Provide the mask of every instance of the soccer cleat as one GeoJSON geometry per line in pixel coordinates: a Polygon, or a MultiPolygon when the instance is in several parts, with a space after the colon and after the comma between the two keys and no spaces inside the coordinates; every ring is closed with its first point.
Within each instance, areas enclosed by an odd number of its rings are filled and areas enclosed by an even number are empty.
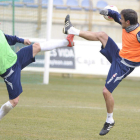
{"type": "Polygon", "coordinates": [[[111,124],[106,122],[105,122],[104,126],[100,132],[100,133],[98,134],[102,136],[107,134],[113,126],[114,126],[115,122],[111,124]]]}
{"type": "Polygon", "coordinates": [[[68,33],[71,27],[73,27],[73,26],[70,21],[70,16],[68,14],[65,19],[65,27],[63,29],[63,33],[66,34],[70,34],[68,33]]]}
{"type": "Polygon", "coordinates": [[[69,43],[68,46],[69,47],[70,47],[74,46],[74,42],[73,41],[74,35],[70,34],[69,34],[66,39],[67,39],[69,43]]]}

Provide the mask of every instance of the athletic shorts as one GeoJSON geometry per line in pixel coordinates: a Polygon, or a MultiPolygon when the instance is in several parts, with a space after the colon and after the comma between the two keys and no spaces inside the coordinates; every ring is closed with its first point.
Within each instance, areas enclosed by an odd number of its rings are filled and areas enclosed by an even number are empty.
{"type": "Polygon", "coordinates": [[[135,66],[128,65],[132,63],[131,62],[127,60],[120,57],[119,54],[120,49],[118,47],[114,41],[109,37],[106,45],[104,49],[103,46],[100,52],[108,59],[108,60],[111,64],[110,70],[109,70],[105,85],[106,88],[112,93],[113,91],[118,85],[122,80],[123,79],[127,76],[134,70],[135,66]],[[127,63],[125,64],[121,63],[124,62],[123,61],[127,63]]]}
{"type": "Polygon", "coordinates": [[[33,58],[33,50],[32,45],[25,47],[21,49],[17,52],[17,60],[15,64],[11,67],[3,74],[1,76],[4,80],[4,81],[6,84],[9,96],[10,101],[11,100],[14,99],[19,96],[22,92],[21,77],[21,70],[25,67],[29,65],[30,63],[35,62],[35,58],[33,58]]]}

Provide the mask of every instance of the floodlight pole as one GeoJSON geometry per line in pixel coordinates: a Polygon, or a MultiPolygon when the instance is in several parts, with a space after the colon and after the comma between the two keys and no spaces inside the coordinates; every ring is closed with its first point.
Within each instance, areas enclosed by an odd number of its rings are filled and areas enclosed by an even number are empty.
{"type": "MultiPolygon", "coordinates": [[[[47,32],[46,30],[47,34],[45,35],[47,35],[46,39],[48,42],[51,38],[51,33],[52,21],[53,7],[53,0],[49,0],[48,3],[47,19],[47,29],[46,27],[47,32]]],[[[43,83],[45,84],[49,84],[49,66],[50,62],[49,64],[50,58],[50,53],[51,52],[47,51],[45,53],[45,57],[44,72],[43,83]]]]}

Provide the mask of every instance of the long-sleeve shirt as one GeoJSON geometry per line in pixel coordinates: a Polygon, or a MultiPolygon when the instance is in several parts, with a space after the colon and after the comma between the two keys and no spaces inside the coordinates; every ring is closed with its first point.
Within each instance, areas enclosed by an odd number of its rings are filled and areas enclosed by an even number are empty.
{"type": "Polygon", "coordinates": [[[108,9],[108,16],[112,17],[114,20],[116,22],[120,24],[122,23],[120,22],[121,16],[118,12],[108,9]]]}
{"type": "Polygon", "coordinates": [[[0,75],[4,74],[8,68],[9,68],[15,64],[17,60],[17,54],[11,49],[10,45],[14,45],[18,42],[19,43],[24,43],[24,39],[16,37],[17,36],[12,36],[4,34],[3,33],[0,29],[0,75]]]}
{"type": "MultiPolygon", "coordinates": [[[[132,62],[140,62],[140,28],[138,23],[135,25],[131,25],[124,29],[122,29],[122,48],[119,53],[119,54],[121,57],[126,59],[132,62]]],[[[114,20],[116,22],[120,24],[121,24],[120,19],[121,19],[121,15],[117,12],[109,9],[108,12],[108,16],[112,17],[114,20]]]]}
{"type": "Polygon", "coordinates": [[[4,34],[9,45],[15,45],[17,43],[24,43],[24,39],[20,38],[16,37],[18,36],[13,36],[5,34],[4,34]]]}

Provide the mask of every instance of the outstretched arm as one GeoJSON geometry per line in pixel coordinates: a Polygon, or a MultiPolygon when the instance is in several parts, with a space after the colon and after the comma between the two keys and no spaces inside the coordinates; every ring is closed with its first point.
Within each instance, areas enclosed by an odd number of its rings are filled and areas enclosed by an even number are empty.
{"type": "Polygon", "coordinates": [[[104,9],[100,11],[100,14],[103,15],[112,17],[114,20],[116,22],[120,24],[121,24],[120,19],[121,19],[121,15],[117,12],[109,9],[104,9]]]}
{"type": "Polygon", "coordinates": [[[5,34],[6,39],[9,45],[15,45],[17,43],[23,43],[25,45],[30,45],[32,43],[27,39],[18,38],[17,36],[13,36],[5,34]]]}

